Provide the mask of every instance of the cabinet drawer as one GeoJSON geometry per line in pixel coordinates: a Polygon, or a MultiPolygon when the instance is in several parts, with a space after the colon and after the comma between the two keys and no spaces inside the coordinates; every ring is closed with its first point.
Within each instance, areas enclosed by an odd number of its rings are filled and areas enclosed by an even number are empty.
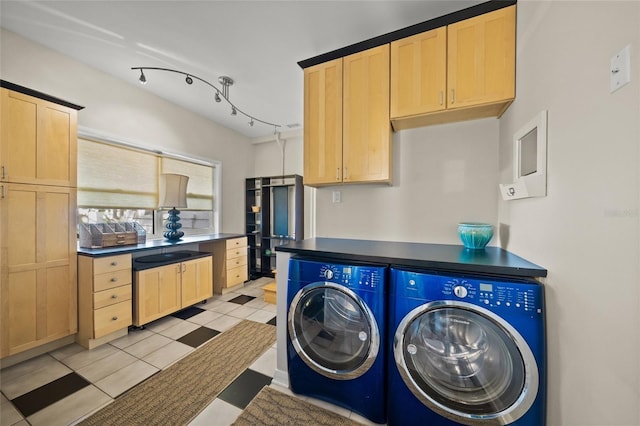
{"type": "Polygon", "coordinates": [[[94,291],[96,292],[109,289],[111,288],[118,287],[132,283],[132,274],[131,269],[125,269],[127,270],[114,271],[107,273],[96,275],[94,278],[94,291]]]}
{"type": "Polygon", "coordinates": [[[246,248],[247,244],[247,238],[245,237],[241,237],[243,238],[238,238],[234,239],[226,240],[226,249],[229,250],[236,248],[246,248]]]}
{"type": "Polygon", "coordinates": [[[248,273],[246,265],[233,268],[227,270],[227,279],[226,286],[229,287],[242,283],[248,279],[248,273]]]}
{"type": "Polygon", "coordinates": [[[124,254],[126,255],[111,256],[102,258],[98,258],[94,259],[94,267],[93,274],[99,274],[126,269],[131,269],[132,265],[132,260],[130,254],[124,254]]]}
{"type": "Polygon", "coordinates": [[[226,251],[226,257],[227,263],[228,263],[230,259],[234,259],[241,256],[246,256],[247,254],[247,248],[245,247],[239,247],[237,248],[233,248],[226,251]]]}
{"type": "Polygon", "coordinates": [[[97,339],[110,333],[127,327],[132,324],[132,304],[130,300],[128,300],[96,310],[94,312],[94,338],[97,339]]]}
{"type": "Polygon", "coordinates": [[[248,257],[246,253],[245,254],[234,258],[228,259],[227,258],[226,266],[227,270],[232,270],[230,269],[236,268],[240,266],[247,265],[247,259],[248,257]]]}
{"type": "Polygon", "coordinates": [[[132,294],[132,288],[131,284],[122,286],[98,292],[94,293],[93,298],[93,305],[94,309],[99,309],[111,305],[124,301],[131,300],[132,294]]]}

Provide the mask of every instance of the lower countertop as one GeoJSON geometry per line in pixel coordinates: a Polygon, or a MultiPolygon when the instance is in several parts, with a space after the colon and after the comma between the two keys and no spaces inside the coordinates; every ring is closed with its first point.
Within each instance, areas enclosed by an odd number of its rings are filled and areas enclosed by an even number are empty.
{"type": "Polygon", "coordinates": [[[244,234],[220,233],[216,234],[203,234],[186,236],[177,241],[171,241],[164,239],[149,240],[143,244],[97,248],[88,248],[78,247],[77,252],[80,255],[95,257],[107,256],[111,255],[131,253],[147,250],[169,248],[183,245],[190,244],[232,239],[245,237],[244,234]]]}
{"type": "Polygon", "coordinates": [[[467,249],[462,245],[433,244],[327,238],[315,238],[296,242],[292,242],[276,247],[276,251],[288,252],[308,256],[321,257],[341,261],[368,262],[436,270],[521,277],[547,277],[547,270],[499,247],[489,247],[479,250],[467,249]]]}

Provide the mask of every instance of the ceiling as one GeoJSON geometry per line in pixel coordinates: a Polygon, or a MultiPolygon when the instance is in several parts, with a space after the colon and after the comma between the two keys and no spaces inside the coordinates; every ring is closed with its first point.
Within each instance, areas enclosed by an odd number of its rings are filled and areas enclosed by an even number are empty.
{"type": "MultiPolygon", "coordinates": [[[[141,0],[135,1],[16,1],[0,0],[0,14],[2,27],[64,54],[122,80],[137,85],[140,73],[130,67],[157,67],[174,69],[196,76],[222,89],[217,77],[227,75],[235,81],[229,90],[229,98],[238,109],[260,120],[281,125],[277,130],[283,132],[302,127],[303,116],[303,74],[296,62],[483,2],[474,0],[370,1],[186,1],[168,1],[141,0]]],[[[150,70],[145,73],[148,83],[139,87],[252,138],[263,137],[274,133],[275,127],[256,123],[250,127],[249,119],[241,114],[232,117],[230,104],[214,102],[215,89],[196,79],[192,85],[186,85],[184,75],[150,70]]]]}

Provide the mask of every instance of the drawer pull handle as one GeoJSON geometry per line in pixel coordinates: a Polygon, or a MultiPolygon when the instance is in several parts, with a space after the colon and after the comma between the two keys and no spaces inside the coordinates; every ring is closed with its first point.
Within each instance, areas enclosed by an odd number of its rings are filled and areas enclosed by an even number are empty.
{"type": "Polygon", "coordinates": [[[117,282],[118,280],[118,278],[116,277],[114,277],[109,281],[113,282],[117,282]]]}
{"type": "Polygon", "coordinates": [[[115,316],[111,318],[113,319],[111,320],[115,321],[119,319],[117,318],[119,317],[115,316]]]}
{"type": "Polygon", "coordinates": [[[111,261],[111,266],[117,266],[117,262],[113,261],[112,263],[111,261]]]}
{"type": "Polygon", "coordinates": [[[116,294],[114,294],[110,297],[113,299],[117,299],[118,295],[116,294]]]}

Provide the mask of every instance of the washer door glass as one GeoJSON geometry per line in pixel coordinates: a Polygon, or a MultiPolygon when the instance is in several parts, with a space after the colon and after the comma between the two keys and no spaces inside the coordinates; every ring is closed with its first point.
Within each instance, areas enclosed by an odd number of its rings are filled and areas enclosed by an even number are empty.
{"type": "Polygon", "coordinates": [[[474,311],[453,307],[443,307],[426,311],[412,319],[405,329],[402,345],[402,354],[412,385],[420,388],[411,390],[421,399],[421,395],[426,395],[447,409],[467,414],[478,415],[490,415],[501,412],[514,405],[521,395],[525,386],[526,374],[524,361],[516,344],[504,328],[489,318],[474,311]]]}
{"type": "Polygon", "coordinates": [[[345,287],[326,282],[305,287],[293,299],[289,314],[289,332],[293,346],[306,364],[319,373],[332,378],[344,380],[359,377],[367,371],[375,359],[379,346],[379,335],[375,320],[370,311],[360,297],[345,287]]]}

